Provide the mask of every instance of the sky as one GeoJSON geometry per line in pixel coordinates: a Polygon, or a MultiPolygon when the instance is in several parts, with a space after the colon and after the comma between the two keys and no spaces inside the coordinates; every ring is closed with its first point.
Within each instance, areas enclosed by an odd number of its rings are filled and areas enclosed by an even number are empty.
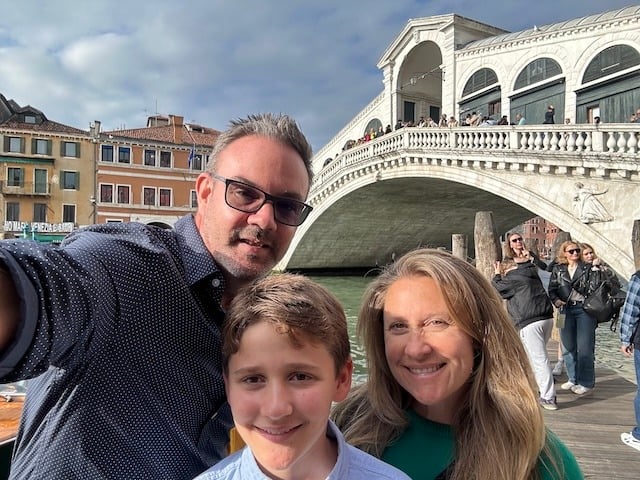
{"type": "Polygon", "coordinates": [[[549,0],[525,1],[499,0],[268,0],[4,0],[0,17],[0,93],[22,106],[30,105],[42,111],[51,120],[86,130],[93,120],[101,120],[103,130],[144,127],[149,114],[181,115],[187,121],[223,131],[231,120],[262,112],[287,113],[298,121],[316,152],[383,90],[383,75],[375,65],[409,19],[453,13],[510,31],[517,31],[633,5],[633,0],[549,0]]]}

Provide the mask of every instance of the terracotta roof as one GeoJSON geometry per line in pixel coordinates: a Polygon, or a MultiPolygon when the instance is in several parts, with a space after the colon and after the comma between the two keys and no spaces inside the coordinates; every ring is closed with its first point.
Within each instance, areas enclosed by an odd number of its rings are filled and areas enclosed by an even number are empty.
{"type": "MultiPolygon", "coordinates": [[[[169,143],[174,143],[174,125],[165,125],[167,126],[148,127],[133,129],[118,130],[101,132],[105,135],[110,135],[113,137],[139,140],[144,141],[155,141],[169,143]]],[[[182,141],[181,145],[190,145],[213,146],[220,132],[214,129],[202,127],[203,132],[194,131],[189,129],[186,125],[182,125],[182,141]]]]}
{"type": "Polygon", "coordinates": [[[21,122],[12,119],[10,119],[5,122],[0,124],[0,127],[10,129],[40,131],[50,133],[64,133],[76,135],[88,135],[87,131],[83,130],[56,122],[48,120],[44,120],[41,124],[36,124],[21,122]]]}

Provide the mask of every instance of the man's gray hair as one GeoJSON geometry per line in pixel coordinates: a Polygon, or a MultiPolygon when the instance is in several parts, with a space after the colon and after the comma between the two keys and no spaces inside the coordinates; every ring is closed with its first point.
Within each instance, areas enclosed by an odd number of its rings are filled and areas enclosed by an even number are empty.
{"type": "Polygon", "coordinates": [[[309,183],[311,184],[313,175],[312,164],[312,149],[306,138],[295,121],[290,117],[284,114],[262,113],[264,114],[249,115],[248,118],[232,120],[229,128],[220,134],[217,139],[207,165],[207,171],[215,174],[218,155],[232,142],[246,136],[255,135],[272,139],[295,150],[301,157],[309,176],[309,183]]]}

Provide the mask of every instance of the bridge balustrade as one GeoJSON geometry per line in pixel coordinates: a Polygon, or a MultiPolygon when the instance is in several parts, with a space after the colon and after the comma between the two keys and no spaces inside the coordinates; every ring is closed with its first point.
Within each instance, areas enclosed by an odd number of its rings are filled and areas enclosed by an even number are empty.
{"type": "MultiPolygon", "coordinates": [[[[621,160],[637,163],[638,145],[640,137],[640,124],[570,125],[557,125],[504,126],[441,128],[406,127],[352,148],[345,151],[316,174],[312,191],[336,177],[339,172],[346,168],[360,166],[370,161],[374,157],[383,158],[403,154],[432,151],[451,158],[454,153],[462,157],[466,154],[477,154],[483,152],[511,152],[515,154],[528,154],[541,160],[553,158],[557,160],[558,154],[576,154],[583,158],[593,156],[594,160],[610,159],[612,168],[618,168],[612,163],[621,160]]],[[[548,165],[543,168],[548,171],[548,165]]]]}

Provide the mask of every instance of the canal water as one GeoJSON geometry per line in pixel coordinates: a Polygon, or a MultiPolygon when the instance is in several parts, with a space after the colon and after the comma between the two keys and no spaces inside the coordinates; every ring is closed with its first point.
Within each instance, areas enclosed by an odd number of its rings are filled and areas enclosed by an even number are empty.
{"type": "MultiPolygon", "coordinates": [[[[362,296],[367,285],[373,278],[373,276],[313,276],[312,279],[325,286],[338,297],[345,309],[347,316],[352,347],[352,353],[355,365],[355,375],[354,382],[359,382],[364,378],[366,367],[362,348],[358,342],[355,333],[355,325],[362,296]]],[[[610,331],[608,323],[599,326],[596,332],[596,362],[613,370],[635,384],[635,372],[632,358],[624,357],[620,351],[619,333],[610,331]]]]}

